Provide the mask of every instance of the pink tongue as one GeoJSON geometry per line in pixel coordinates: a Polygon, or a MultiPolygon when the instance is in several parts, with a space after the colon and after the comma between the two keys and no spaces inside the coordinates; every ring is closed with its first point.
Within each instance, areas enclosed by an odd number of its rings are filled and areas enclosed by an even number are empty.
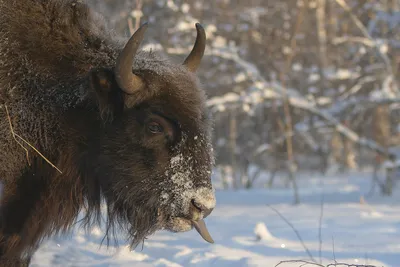
{"type": "Polygon", "coordinates": [[[214,241],[209,233],[205,223],[204,220],[200,220],[198,221],[192,221],[192,224],[194,227],[204,240],[210,243],[214,243],[214,241]]]}

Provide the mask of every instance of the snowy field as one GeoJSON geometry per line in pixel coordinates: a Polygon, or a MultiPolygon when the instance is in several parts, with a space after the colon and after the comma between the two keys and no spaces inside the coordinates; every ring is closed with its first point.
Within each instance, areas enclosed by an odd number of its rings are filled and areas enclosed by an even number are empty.
{"type": "MultiPolygon", "coordinates": [[[[350,264],[368,264],[377,266],[400,267],[400,191],[395,191],[394,197],[383,197],[376,194],[371,197],[365,196],[370,188],[370,172],[322,177],[315,174],[299,178],[299,185],[302,204],[296,206],[292,205],[292,191],[278,184],[272,189],[261,188],[249,190],[231,191],[217,190],[217,208],[206,220],[210,232],[215,240],[215,244],[208,244],[194,231],[178,234],[159,232],[152,236],[134,252],[130,252],[122,236],[119,248],[98,247],[103,237],[102,229],[95,229],[89,234],[85,234],[77,228],[71,236],[53,239],[44,243],[32,260],[32,266],[94,266],[98,267],[113,266],[253,266],[273,267],[283,260],[311,260],[293,230],[269,205],[279,211],[297,230],[315,260],[319,263],[321,254],[323,264],[338,262],[346,262],[350,264]],[[321,229],[321,244],[319,236],[319,226],[322,194],[324,201],[321,229]]],[[[299,263],[278,265],[286,267],[303,266],[299,263]]]]}

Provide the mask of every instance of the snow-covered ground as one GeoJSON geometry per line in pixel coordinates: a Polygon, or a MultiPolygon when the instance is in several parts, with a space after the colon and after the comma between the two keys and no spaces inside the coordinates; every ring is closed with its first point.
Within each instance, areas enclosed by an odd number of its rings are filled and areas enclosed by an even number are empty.
{"type": "MultiPolygon", "coordinates": [[[[344,262],[355,264],[369,264],[377,266],[394,267],[400,266],[400,191],[396,190],[393,197],[383,197],[376,194],[371,197],[365,196],[370,188],[370,172],[322,177],[315,175],[300,178],[299,185],[302,204],[296,206],[292,205],[292,191],[279,185],[272,189],[261,188],[249,190],[231,191],[217,190],[217,208],[206,220],[210,232],[215,240],[215,244],[208,244],[194,231],[178,234],[159,232],[149,238],[145,243],[143,249],[139,246],[136,251],[129,251],[121,236],[120,248],[99,246],[103,236],[101,229],[94,229],[89,235],[77,228],[71,236],[53,239],[44,243],[32,260],[32,266],[94,266],[98,267],[113,266],[251,266],[273,267],[283,260],[310,259],[294,232],[269,205],[276,209],[294,225],[313,257],[319,262],[321,253],[323,263],[344,262]],[[322,246],[320,251],[319,226],[322,194],[324,198],[322,224],[322,246]]],[[[278,265],[285,267],[300,267],[300,263],[278,265]]]]}

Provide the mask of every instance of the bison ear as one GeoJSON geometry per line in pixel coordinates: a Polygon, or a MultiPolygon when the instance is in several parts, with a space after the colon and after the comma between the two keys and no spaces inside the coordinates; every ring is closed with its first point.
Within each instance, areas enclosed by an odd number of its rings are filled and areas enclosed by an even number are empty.
{"type": "Polygon", "coordinates": [[[91,88],[97,102],[101,117],[106,120],[111,119],[118,113],[122,112],[123,108],[123,99],[122,92],[119,88],[114,75],[113,71],[109,69],[92,69],[89,76],[89,80],[91,88]]]}

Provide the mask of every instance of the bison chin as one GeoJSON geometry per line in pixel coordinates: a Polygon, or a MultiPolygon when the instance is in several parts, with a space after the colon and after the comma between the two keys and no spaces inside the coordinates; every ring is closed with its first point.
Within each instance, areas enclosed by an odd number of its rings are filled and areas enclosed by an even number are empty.
{"type": "Polygon", "coordinates": [[[107,204],[107,210],[106,233],[104,240],[106,240],[108,246],[112,238],[114,243],[118,243],[116,239],[116,234],[121,231],[129,243],[130,243],[131,249],[135,249],[139,244],[145,240],[147,236],[151,235],[161,228],[158,214],[158,206],[156,203],[155,198],[150,198],[146,203],[140,202],[141,204],[134,207],[131,203],[118,201],[112,201],[106,200],[107,204]]]}
{"type": "Polygon", "coordinates": [[[158,209],[158,224],[162,230],[163,229],[173,232],[185,232],[195,228],[202,238],[209,243],[214,243],[214,242],[205,224],[204,220],[212,211],[215,205],[215,200],[212,189],[205,187],[195,190],[185,190],[178,196],[173,197],[173,199],[170,204],[158,209]]]}
{"type": "Polygon", "coordinates": [[[138,202],[128,198],[131,201],[114,201],[106,200],[107,204],[107,213],[106,234],[105,238],[108,246],[111,237],[114,237],[114,242],[118,242],[115,238],[116,230],[119,229],[128,234],[127,238],[133,250],[149,236],[160,230],[165,230],[176,233],[189,231],[195,228],[204,240],[210,243],[215,243],[207,229],[203,219],[208,216],[211,212],[206,210],[201,211],[195,205],[191,204],[188,211],[183,214],[177,214],[175,209],[171,209],[171,206],[176,208],[177,204],[173,203],[168,204],[159,202],[158,194],[155,193],[144,203],[142,199],[138,202]],[[141,203],[134,206],[133,203],[141,203]]]}
{"type": "Polygon", "coordinates": [[[165,224],[165,229],[170,231],[173,232],[185,232],[190,230],[194,227],[204,240],[210,243],[214,243],[214,241],[209,233],[205,223],[203,219],[201,219],[197,220],[197,221],[184,218],[176,217],[178,218],[172,218],[168,221],[165,224]]]}

